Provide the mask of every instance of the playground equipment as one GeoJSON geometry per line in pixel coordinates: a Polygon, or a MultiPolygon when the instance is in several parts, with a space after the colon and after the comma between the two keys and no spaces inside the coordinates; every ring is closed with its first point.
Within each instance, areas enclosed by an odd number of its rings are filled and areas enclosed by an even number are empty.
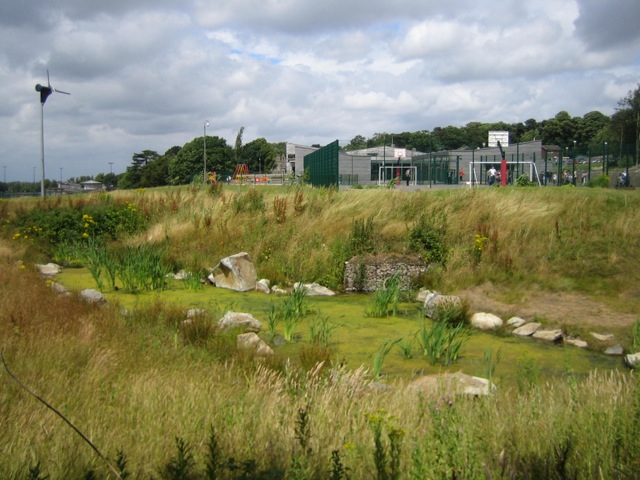
{"type": "Polygon", "coordinates": [[[247,181],[248,173],[248,168],[246,164],[238,164],[235,168],[232,178],[233,182],[238,181],[241,183],[245,183],[247,181]]]}

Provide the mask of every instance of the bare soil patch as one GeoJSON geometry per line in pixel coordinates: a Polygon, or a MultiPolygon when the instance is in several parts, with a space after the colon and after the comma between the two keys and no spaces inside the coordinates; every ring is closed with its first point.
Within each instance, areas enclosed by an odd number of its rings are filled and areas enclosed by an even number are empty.
{"type": "Polygon", "coordinates": [[[468,301],[472,312],[482,311],[496,314],[506,320],[512,316],[518,316],[526,320],[532,320],[535,316],[544,319],[551,325],[562,326],[573,326],[583,330],[603,331],[608,330],[622,331],[630,328],[634,321],[638,318],[638,314],[624,313],[615,310],[608,305],[583,295],[574,293],[533,291],[528,292],[521,298],[513,299],[508,297],[508,292],[501,291],[499,287],[489,285],[473,287],[455,293],[468,301]]]}

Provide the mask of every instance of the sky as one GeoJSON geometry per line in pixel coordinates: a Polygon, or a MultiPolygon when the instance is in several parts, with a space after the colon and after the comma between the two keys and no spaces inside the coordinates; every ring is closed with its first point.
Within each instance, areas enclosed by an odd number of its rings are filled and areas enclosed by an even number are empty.
{"type": "Polygon", "coordinates": [[[39,181],[41,174],[41,112],[44,120],[45,178],[53,179],[126,171],[134,153],[152,149],[161,154],[205,134],[219,136],[234,146],[238,130],[244,126],[244,144],[263,136],[267,141],[323,145],[338,139],[343,146],[358,134],[368,138],[377,133],[409,132],[474,122],[519,122],[549,119],[562,110],[578,117],[595,110],[611,116],[619,100],[640,83],[640,0],[455,0],[243,0],[0,0],[0,161],[2,181],[39,181]],[[71,94],[52,93],[42,110],[35,84],[46,84],[48,69],[52,87],[71,94]]]}

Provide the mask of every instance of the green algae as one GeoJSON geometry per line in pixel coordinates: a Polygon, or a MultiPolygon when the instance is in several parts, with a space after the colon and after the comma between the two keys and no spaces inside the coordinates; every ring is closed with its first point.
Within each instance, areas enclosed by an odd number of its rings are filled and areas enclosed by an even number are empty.
{"type": "MultiPolygon", "coordinates": [[[[541,381],[554,378],[583,377],[596,370],[602,371],[624,369],[622,359],[591,350],[564,345],[558,345],[529,338],[520,338],[503,332],[489,333],[475,330],[463,346],[458,361],[450,366],[430,365],[422,353],[416,337],[424,319],[421,303],[400,303],[397,316],[380,318],[365,316],[373,297],[365,294],[346,294],[332,297],[308,297],[311,311],[297,327],[294,344],[273,347],[278,355],[295,356],[300,348],[309,343],[309,326],[314,316],[321,315],[337,326],[332,334],[330,344],[334,361],[353,369],[363,366],[371,370],[375,353],[383,342],[400,338],[412,345],[412,357],[406,359],[398,345],[388,354],[382,367],[383,379],[409,379],[418,375],[461,371],[471,375],[484,376],[486,369],[483,360],[487,349],[502,352],[493,379],[498,384],[515,386],[523,372],[523,366],[526,361],[534,362],[541,381]]],[[[167,289],[160,291],[129,294],[118,291],[103,291],[108,301],[129,309],[141,308],[159,301],[168,306],[187,309],[202,308],[214,317],[230,310],[249,313],[266,325],[270,308],[284,301],[284,296],[262,294],[256,291],[240,292],[206,286],[199,290],[189,289],[181,282],[168,279],[167,289]]],[[[70,290],[75,291],[92,287],[93,281],[87,269],[64,269],[56,279],[70,290]]],[[[275,331],[282,336],[284,327],[281,321],[275,331]]],[[[268,341],[266,327],[260,334],[268,341]]]]}

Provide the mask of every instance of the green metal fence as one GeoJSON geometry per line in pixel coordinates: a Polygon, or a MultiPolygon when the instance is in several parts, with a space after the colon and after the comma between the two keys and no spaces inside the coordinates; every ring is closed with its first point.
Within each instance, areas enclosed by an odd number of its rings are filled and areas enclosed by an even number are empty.
{"type": "Polygon", "coordinates": [[[304,169],[309,171],[310,176],[309,180],[312,186],[324,186],[339,185],[339,141],[337,140],[309,154],[304,157],[304,169]]]}

